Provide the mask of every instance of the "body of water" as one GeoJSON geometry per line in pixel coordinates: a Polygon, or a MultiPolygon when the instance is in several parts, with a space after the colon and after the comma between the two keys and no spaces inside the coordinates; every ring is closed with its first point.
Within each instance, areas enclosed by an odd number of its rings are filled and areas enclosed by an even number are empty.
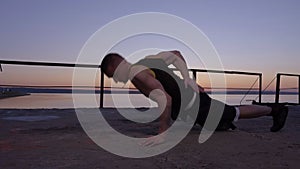
{"type": "MultiPolygon", "coordinates": [[[[75,97],[78,104],[74,107],[81,108],[86,108],[99,107],[99,95],[85,94],[74,94],[76,95],[69,94],[37,93],[33,93],[33,94],[26,96],[8,98],[0,100],[0,108],[20,108],[24,109],[35,108],[74,108],[73,97],[75,97]]],[[[129,95],[125,94],[104,94],[104,107],[155,107],[156,103],[150,100],[141,94],[131,94],[129,95]]],[[[241,100],[244,95],[235,94],[233,95],[227,95],[224,101],[228,104],[233,105],[239,105],[241,100]]],[[[298,95],[280,95],[280,102],[298,103],[298,95]]],[[[251,101],[256,99],[258,95],[249,95],[240,103],[245,104],[251,104],[251,101]]],[[[275,95],[263,95],[262,100],[264,102],[274,102],[275,98],[275,95]]],[[[224,97],[221,95],[209,95],[213,98],[220,100],[224,97]]]]}

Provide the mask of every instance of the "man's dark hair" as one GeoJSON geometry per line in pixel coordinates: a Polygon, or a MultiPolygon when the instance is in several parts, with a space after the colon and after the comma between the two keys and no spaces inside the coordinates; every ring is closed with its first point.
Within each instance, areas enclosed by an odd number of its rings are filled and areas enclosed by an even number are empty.
{"type": "Polygon", "coordinates": [[[105,73],[106,73],[106,71],[109,65],[114,63],[115,60],[114,59],[118,58],[123,59],[123,57],[117,53],[110,53],[106,55],[103,59],[101,65],[101,71],[105,73]]]}

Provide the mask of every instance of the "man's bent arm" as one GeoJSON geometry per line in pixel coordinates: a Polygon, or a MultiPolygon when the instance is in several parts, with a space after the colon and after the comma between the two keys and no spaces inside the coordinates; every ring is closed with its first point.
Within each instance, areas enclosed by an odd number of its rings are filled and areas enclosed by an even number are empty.
{"type": "Polygon", "coordinates": [[[190,79],[189,73],[185,60],[184,61],[183,57],[179,51],[170,52],[173,54],[169,55],[171,56],[169,57],[173,59],[170,59],[174,61],[170,64],[173,64],[181,73],[183,77],[183,79],[190,79]]]}
{"type": "Polygon", "coordinates": [[[159,120],[160,122],[159,133],[161,133],[167,130],[170,124],[171,115],[170,117],[171,111],[171,97],[163,91],[159,89],[155,89],[154,91],[153,89],[149,96],[149,98],[155,101],[158,105],[159,111],[162,112],[162,113],[159,120]]]}
{"type": "Polygon", "coordinates": [[[171,51],[167,52],[161,52],[158,54],[153,57],[155,57],[164,60],[167,65],[173,64],[180,72],[182,76],[186,87],[188,86],[192,87],[193,90],[197,92],[202,91],[200,92],[204,92],[204,89],[196,83],[196,81],[190,78],[188,69],[185,61],[183,57],[179,51],[171,51]]]}
{"type": "Polygon", "coordinates": [[[184,79],[188,79],[190,78],[189,75],[187,66],[185,61],[183,57],[180,52],[175,50],[176,51],[169,51],[161,52],[158,54],[154,56],[163,60],[164,60],[167,65],[173,64],[180,72],[183,78],[184,79]]]}

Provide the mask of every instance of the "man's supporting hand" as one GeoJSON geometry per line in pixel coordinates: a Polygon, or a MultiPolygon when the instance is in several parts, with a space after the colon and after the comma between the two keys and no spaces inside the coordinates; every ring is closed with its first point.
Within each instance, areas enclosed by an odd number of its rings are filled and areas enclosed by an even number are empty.
{"type": "Polygon", "coordinates": [[[151,136],[147,138],[139,144],[143,145],[141,146],[151,147],[157,145],[162,144],[164,143],[166,138],[165,139],[165,135],[166,134],[162,133],[161,134],[153,136],[151,136]]]}

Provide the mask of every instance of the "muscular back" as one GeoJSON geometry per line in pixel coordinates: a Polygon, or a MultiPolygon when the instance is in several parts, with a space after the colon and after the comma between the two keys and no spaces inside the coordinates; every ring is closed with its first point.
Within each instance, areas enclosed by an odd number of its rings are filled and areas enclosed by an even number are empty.
{"type": "Polygon", "coordinates": [[[156,79],[160,82],[166,92],[171,96],[172,100],[172,113],[171,115],[174,120],[176,119],[180,110],[180,108],[184,108],[188,105],[191,100],[193,96],[194,92],[190,87],[185,88],[183,80],[174,73],[167,65],[164,61],[160,59],[146,58],[139,61],[133,65],[141,65],[145,66],[155,73],[154,74],[154,75],[156,79]]]}

